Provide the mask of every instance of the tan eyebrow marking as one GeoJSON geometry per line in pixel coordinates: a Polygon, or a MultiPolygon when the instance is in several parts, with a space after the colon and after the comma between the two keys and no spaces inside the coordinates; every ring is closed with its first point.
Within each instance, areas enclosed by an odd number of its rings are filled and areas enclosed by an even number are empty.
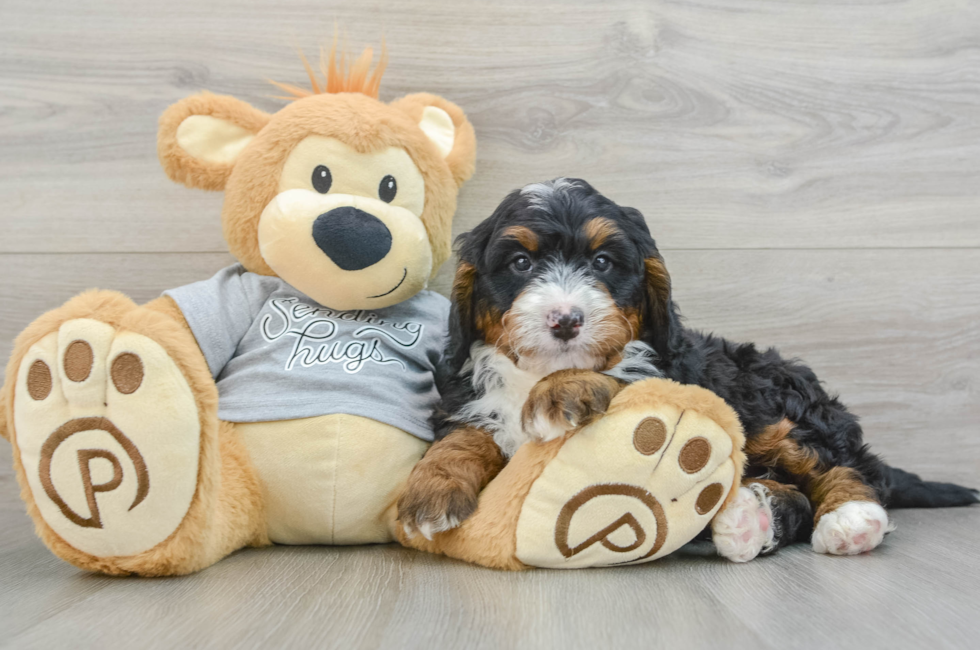
{"type": "Polygon", "coordinates": [[[593,251],[603,245],[606,241],[620,232],[614,222],[607,218],[603,217],[598,217],[591,220],[585,225],[583,229],[590,241],[590,246],[593,251]]]}
{"type": "Polygon", "coordinates": [[[512,226],[505,229],[502,234],[503,237],[509,237],[515,239],[529,251],[537,251],[538,247],[538,237],[532,230],[524,226],[512,226]]]}

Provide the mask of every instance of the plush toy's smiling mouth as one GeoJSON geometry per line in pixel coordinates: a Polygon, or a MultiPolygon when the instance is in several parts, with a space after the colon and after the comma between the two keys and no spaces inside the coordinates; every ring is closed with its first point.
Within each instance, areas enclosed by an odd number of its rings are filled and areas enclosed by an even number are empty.
{"type": "Polygon", "coordinates": [[[384,293],[372,296],[368,296],[368,299],[384,297],[392,293],[396,290],[402,285],[405,280],[407,276],[407,267],[403,267],[403,275],[401,279],[393,288],[388,291],[384,293]]]}

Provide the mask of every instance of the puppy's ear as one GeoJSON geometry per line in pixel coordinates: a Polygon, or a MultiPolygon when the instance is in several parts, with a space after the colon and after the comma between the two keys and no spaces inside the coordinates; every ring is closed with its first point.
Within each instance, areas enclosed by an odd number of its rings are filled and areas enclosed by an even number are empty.
{"type": "Polygon", "coordinates": [[[452,305],[450,315],[448,359],[452,375],[458,373],[468,358],[472,344],[476,341],[478,334],[476,329],[473,302],[473,294],[476,277],[476,269],[474,265],[461,258],[457,265],[451,296],[452,305]]]}
{"type": "Polygon", "coordinates": [[[441,97],[426,93],[418,93],[406,96],[391,103],[391,106],[408,114],[418,125],[435,147],[450,169],[457,186],[461,186],[473,174],[476,154],[476,140],[474,130],[463,111],[455,104],[441,97]]]}
{"type": "Polygon", "coordinates": [[[647,334],[645,338],[650,343],[661,359],[666,358],[674,325],[673,305],[671,299],[671,281],[662,258],[659,253],[655,252],[644,260],[645,272],[645,297],[646,307],[644,317],[644,323],[647,334]]]}
{"type": "Polygon", "coordinates": [[[158,138],[158,154],[162,165],[170,179],[188,186],[208,190],[222,190],[240,153],[258,132],[268,123],[271,116],[234,97],[202,93],[184,99],[169,107],[160,118],[158,138]]]}

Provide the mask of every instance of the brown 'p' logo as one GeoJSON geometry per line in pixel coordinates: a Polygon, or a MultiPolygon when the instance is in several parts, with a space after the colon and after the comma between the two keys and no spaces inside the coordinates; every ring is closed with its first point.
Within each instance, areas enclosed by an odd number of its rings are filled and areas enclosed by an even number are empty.
{"type": "Polygon", "coordinates": [[[79,526],[89,528],[103,528],[95,494],[117,489],[122,484],[123,470],[120,461],[111,451],[100,449],[84,449],[77,452],[80,472],[90,517],[82,517],[72,510],[58,493],[51,479],[51,465],[54,453],[63,442],[76,433],[84,431],[101,430],[113,437],[126,453],[135,468],[137,477],[137,493],[129,511],[145,500],[149,490],[149,475],[143,457],[130,439],[106,418],[96,417],[71,419],[48,437],[41,449],[39,472],[40,481],[46,494],[59,508],[66,518],[79,526]],[[108,460],[113,468],[113,478],[104,483],[92,484],[90,462],[96,458],[108,460]]]}
{"type": "Polygon", "coordinates": [[[588,502],[599,497],[613,495],[630,497],[636,500],[652,513],[656,522],[656,536],[652,547],[641,559],[654,555],[664,544],[668,531],[667,521],[662,506],[650,492],[635,485],[623,484],[596,484],[583,489],[565,504],[559,514],[555,528],[555,543],[564,558],[570,558],[582,552],[598,542],[608,550],[617,553],[627,553],[640,547],[646,542],[647,534],[633,514],[628,512],[600,530],[578,545],[571,547],[568,542],[569,530],[572,519],[577,511],[588,502]],[[636,540],[625,546],[620,546],[611,541],[608,537],[624,526],[631,527],[636,540]]]}

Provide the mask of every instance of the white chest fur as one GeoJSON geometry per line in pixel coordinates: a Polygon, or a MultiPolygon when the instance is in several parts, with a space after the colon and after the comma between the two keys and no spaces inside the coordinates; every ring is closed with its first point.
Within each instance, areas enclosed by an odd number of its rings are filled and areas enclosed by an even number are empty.
{"type": "MultiPolygon", "coordinates": [[[[454,418],[458,422],[478,427],[493,434],[494,440],[507,458],[511,457],[529,438],[523,429],[521,421],[522,410],[531,390],[538,381],[555,371],[572,368],[595,368],[597,361],[592,355],[571,353],[545,360],[522,358],[517,365],[510,358],[493,347],[477,342],[472,348],[470,357],[464,369],[472,372],[472,383],[478,397],[464,406],[454,418]]],[[[608,373],[628,382],[661,374],[653,362],[655,355],[646,344],[636,341],[627,344],[620,363],[608,373]]]]}

